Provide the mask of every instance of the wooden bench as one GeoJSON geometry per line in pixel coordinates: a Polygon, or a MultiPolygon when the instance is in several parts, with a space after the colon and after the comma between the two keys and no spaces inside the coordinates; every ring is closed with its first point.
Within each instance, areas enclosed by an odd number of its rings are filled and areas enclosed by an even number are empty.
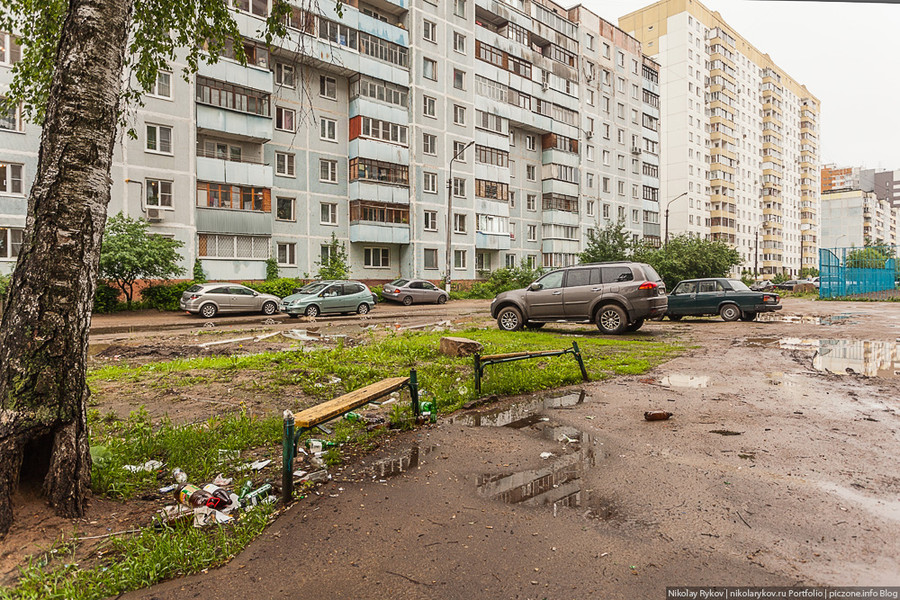
{"type": "Polygon", "coordinates": [[[520,352],[503,354],[487,355],[483,356],[477,353],[474,355],[475,371],[475,388],[476,394],[481,394],[481,378],[483,377],[484,367],[489,365],[541,357],[558,356],[566,354],[572,354],[578,363],[584,382],[589,380],[577,342],[573,342],[572,347],[563,350],[553,351],[529,352],[520,352]]]}
{"type": "Polygon", "coordinates": [[[416,369],[411,369],[409,377],[397,377],[385,379],[350,392],[339,397],[306,409],[295,416],[290,410],[284,411],[283,460],[282,477],[282,497],[284,504],[289,504],[293,494],[293,460],[296,455],[299,439],[302,434],[329,421],[405,387],[409,389],[414,417],[419,417],[418,387],[416,369]]]}

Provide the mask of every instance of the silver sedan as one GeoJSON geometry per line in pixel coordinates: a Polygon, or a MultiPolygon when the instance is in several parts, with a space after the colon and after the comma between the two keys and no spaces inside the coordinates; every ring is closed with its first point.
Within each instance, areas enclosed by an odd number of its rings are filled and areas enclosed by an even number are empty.
{"type": "Polygon", "coordinates": [[[444,304],[449,299],[449,295],[429,281],[420,279],[399,279],[384,285],[382,293],[383,299],[399,302],[407,306],[416,303],[431,303],[444,304]]]}
{"type": "Polygon", "coordinates": [[[193,285],[184,292],[180,300],[180,309],[188,312],[201,315],[206,318],[213,318],[217,313],[234,312],[261,312],[266,315],[271,315],[277,312],[281,299],[276,296],[268,294],[262,294],[242,285],[230,283],[207,283],[193,285]]]}

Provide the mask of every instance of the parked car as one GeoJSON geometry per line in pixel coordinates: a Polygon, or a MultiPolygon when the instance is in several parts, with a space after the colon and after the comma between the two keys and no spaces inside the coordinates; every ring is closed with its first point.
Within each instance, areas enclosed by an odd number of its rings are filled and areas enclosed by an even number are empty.
{"type": "Polygon", "coordinates": [[[288,296],[282,300],[281,310],[293,319],[301,315],[315,317],[321,314],[350,313],[367,314],[375,305],[374,296],[366,285],[358,281],[332,280],[314,282],[296,290],[294,294],[288,296]]]}
{"type": "Polygon", "coordinates": [[[593,322],[604,334],[618,334],[639,329],[646,320],[661,316],[666,312],[667,300],[664,282],[650,265],[633,262],[610,262],[579,265],[552,271],[523,289],[504,292],[496,296],[491,305],[491,316],[496,318],[499,328],[506,331],[515,331],[522,327],[539,328],[548,322],[593,322]]]}
{"type": "Polygon", "coordinates": [[[773,282],[769,280],[759,280],[761,281],[756,281],[751,285],[749,286],[751,290],[756,291],[764,291],[774,289],[775,286],[773,282]]]}
{"type": "Polygon", "coordinates": [[[723,278],[711,278],[679,281],[668,298],[668,306],[666,314],[671,320],[679,320],[684,316],[697,316],[718,314],[726,321],[735,321],[739,319],[752,322],[760,312],[769,312],[782,310],[778,295],[770,292],[761,292],[753,291],[740,280],[723,278]]]}
{"type": "Polygon", "coordinates": [[[798,280],[788,280],[781,283],[775,284],[775,289],[787,290],[792,291],[796,285],[805,282],[798,280]]]}
{"type": "Polygon", "coordinates": [[[428,281],[420,279],[398,279],[383,286],[382,299],[400,302],[406,306],[416,303],[430,303],[445,304],[449,298],[449,294],[428,281]]]}
{"type": "Polygon", "coordinates": [[[240,312],[261,312],[267,315],[272,315],[276,313],[281,299],[275,295],[263,294],[245,286],[231,283],[205,283],[192,285],[183,293],[179,303],[181,310],[200,315],[206,318],[213,318],[217,313],[240,312]]]}

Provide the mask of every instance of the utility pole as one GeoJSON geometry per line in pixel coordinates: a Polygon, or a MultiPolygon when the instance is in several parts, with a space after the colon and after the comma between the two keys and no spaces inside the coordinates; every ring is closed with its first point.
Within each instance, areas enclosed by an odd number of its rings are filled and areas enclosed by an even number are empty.
{"type": "Polygon", "coordinates": [[[451,292],[451,263],[452,251],[451,247],[453,230],[452,200],[453,194],[453,179],[452,174],[453,162],[457,160],[464,154],[467,149],[475,143],[473,139],[455,154],[449,163],[449,176],[447,184],[448,191],[447,212],[446,252],[446,271],[445,288],[448,294],[451,292]]]}
{"type": "Polygon", "coordinates": [[[665,235],[664,246],[666,246],[668,242],[669,236],[669,207],[673,202],[681,197],[685,196],[689,192],[683,192],[683,193],[668,201],[665,212],[665,235]]]}

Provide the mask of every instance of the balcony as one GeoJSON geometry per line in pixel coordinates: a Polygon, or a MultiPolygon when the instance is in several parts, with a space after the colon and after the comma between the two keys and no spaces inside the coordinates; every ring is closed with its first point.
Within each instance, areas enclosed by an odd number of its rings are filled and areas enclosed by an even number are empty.
{"type": "Polygon", "coordinates": [[[479,250],[509,250],[511,246],[511,236],[507,233],[488,233],[477,231],[475,235],[475,248],[479,250]]]}
{"type": "Polygon", "coordinates": [[[271,166],[263,164],[249,162],[228,160],[197,154],[197,179],[205,181],[216,181],[229,184],[256,187],[271,187],[273,180],[273,171],[271,166]]]}
{"type": "Polygon", "coordinates": [[[399,244],[406,245],[410,243],[409,224],[384,223],[364,221],[350,222],[349,233],[350,242],[355,243],[359,242],[366,243],[399,244]]]}

